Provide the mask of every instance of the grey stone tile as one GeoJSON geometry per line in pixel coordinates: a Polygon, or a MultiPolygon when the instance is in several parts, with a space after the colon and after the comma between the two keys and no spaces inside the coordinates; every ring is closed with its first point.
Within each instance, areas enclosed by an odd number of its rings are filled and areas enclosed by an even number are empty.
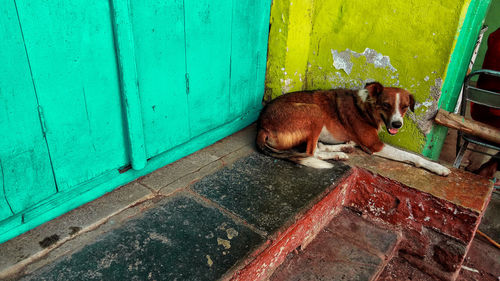
{"type": "Polygon", "coordinates": [[[161,280],[215,280],[219,278],[240,260],[244,258],[256,246],[263,242],[263,238],[245,226],[237,224],[219,210],[207,206],[191,198],[188,194],[182,193],[169,198],[156,207],[145,212],[143,216],[128,222],[121,227],[109,233],[96,242],[86,246],[80,251],[69,257],[62,259],[27,276],[22,280],[161,280]]]}
{"type": "Polygon", "coordinates": [[[204,178],[191,187],[194,191],[215,202],[237,215],[249,223],[268,233],[272,233],[282,227],[292,223],[294,216],[311,206],[319,199],[319,195],[333,188],[337,180],[348,173],[351,168],[337,161],[333,169],[315,169],[298,165],[287,161],[278,160],[258,153],[252,153],[247,157],[211,175],[204,178]]]}

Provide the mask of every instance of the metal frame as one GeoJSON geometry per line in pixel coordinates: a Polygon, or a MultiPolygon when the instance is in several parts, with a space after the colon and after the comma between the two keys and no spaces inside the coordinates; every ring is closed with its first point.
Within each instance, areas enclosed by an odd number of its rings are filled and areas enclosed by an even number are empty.
{"type": "MultiPolygon", "coordinates": [[[[500,93],[481,89],[470,85],[470,81],[474,76],[478,76],[484,74],[498,77],[500,80],[500,72],[486,69],[482,69],[470,73],[464,80],[463,87],[463,97],[460,108],[460,115],[465,116],[468,101],[472,101],[478,104],[489,106],[495,108],[500,109],[500,93]],[[485,98],[482,100],[475,97],[474,98],[470,96],[470,91],[471,89],[477,93],[485,94],[485,97],[493,97],[495,102],[496,103],[488,103],[485,98]]],[[[465,134],[458,130],[456,146],[457,155],[453,165],[455,168],[459,168],[467,147],[469,143],[477,144],[495,150],[500,151],[500,144],[493,143],[465,134]],[[460,143],[463,138],[464,140],[463,144],[460,143]]],[[[495,157],[497,156],[481,152],[482,153],[495,157]]],[[[468,149],[477,152],[476,150],[468,149]]]]}

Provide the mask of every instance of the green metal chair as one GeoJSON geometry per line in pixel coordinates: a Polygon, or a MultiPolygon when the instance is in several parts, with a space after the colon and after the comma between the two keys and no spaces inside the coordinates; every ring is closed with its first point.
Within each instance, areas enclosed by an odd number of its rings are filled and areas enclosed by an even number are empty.
{"type": "MultiPolygon", "coordinates": [[[[471,84],[471,79],[476,76],[483,75],[497,76],[500,81],[500,72],[484,69],[473,72],[466,76],[463,86],[463,96],[460,108],[460,115],[465,116],[467,106],[468,102],[473,102],[476,104],[484,105],[493,108],[500,109],[500,93],[482,89],[476,87],[471,84]]],[[[495,150],[500,151],[500,144],[487,141],[478,137],[474,136],[458,131],[457,141],[456,145],[457,153],[453,166],[458,169],[459,167],[469,143],[477,144],[495,150]]],[[[469,148],[469,150],[480,153],[486,154],[486,153],[469,148]]],[[[491,156],[497,158],[498,156],[487,154],[491,156]]]]}

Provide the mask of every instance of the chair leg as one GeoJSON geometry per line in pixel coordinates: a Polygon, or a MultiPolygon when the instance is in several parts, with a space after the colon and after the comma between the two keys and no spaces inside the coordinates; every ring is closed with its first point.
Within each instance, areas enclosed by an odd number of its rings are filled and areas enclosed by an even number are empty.
{"type": "Polygon", "coordinates": [[[462,134],[461,131],[457,131],[456,149],[456,154],[457,156],[459,152],[461,147],[462,134]]]}
{"type": "Polygon", "coordinates": [[[464,142],[460,148],[460,149],[454,162],[453,167],[458,168],[459,168],[464,155],[466,150],[469,143],[467,140],[464,140],[464,142]]]}

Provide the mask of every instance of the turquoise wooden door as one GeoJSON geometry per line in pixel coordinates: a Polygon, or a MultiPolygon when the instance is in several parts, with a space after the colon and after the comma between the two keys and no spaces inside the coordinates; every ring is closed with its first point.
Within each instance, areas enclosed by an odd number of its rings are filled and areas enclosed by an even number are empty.
{"type": "Polygon", "coordinates": [[[2,133],[0,140],[0,220],[4,219],[23,210],[57,192],[55,185],[48,152],[39,116],[37,99],[30,73],[30,67],[27,58],[14,3],[13,1],[5,1],[0,7],[0,65],[0,126],[2,133]]]}
{"type": "Polygon", "coordinates": [[[133,0],[131,4],[131,12],[135,49],[135,59],[137,63],[138,84],[141,101],[147,157],[151,157],[174,147],[210,130],[229,122],[249,112],[260,108],[264,87],[269,17],[267,12],[270,4],[269,0],[215,1],[204,0],[144,1],[133,0]]]}
{"type": "Polygon", "coordinates": [[[260,110],[264,87],[268,28],[271,0],[154,0],[150,1],[132,0],[76,0],[70,1],[16,0],[0,7],[0,128],[4,135],[0,140],[0,243],[116,188],[216,141],[255,121],[260,110]]]}
{"type": "Polygon", "coordinates": [[[228,117],[230,90],[231,37],[233,1],[185,0],[186,20],[186,54],[187,73],[189,81],[189,93],[188,97],[190,130],[192,136],[198,135],[227,121],[228,117]]]}
{"type": "Polygon", "coordinates": [[[231,54],[229,111],[228,118],[231,119],[238,118],[256,109],[260,109],[262,105],[262,94],[264,91],[264,85],[261,81],[265,81],[269,18],[264,16],[270,4],[268,0],[233,0],[234,3],[232,12],[231,39],[231,54]]]}
{"type": "Polygon", "coordinates": [[[57,184],[60,191],[67,190],[100,175],[105,172],[128,164],[128,160],[122,116],[123,115],[117,71],[117,67],[110,13],[109,1],[95,0],[47,1],[17,0],[17,8],[33,77],[33,83],[36,90],[46,126],[46,136],[57,184]]]}
{"type": "Polygon", "coordinates": [[[160,0],[152,1],[132,0],[131,5],[131,20],[134,33],[135,54],[137,65],[138,85],[140,95],[147,157],[149,158],[187,141],[191,138],[189,127],[189,117],[188,105],[185,56],[186,56],[184,29],[184,11],[183,0],[174,0],[168,1],[160,0]]]}

